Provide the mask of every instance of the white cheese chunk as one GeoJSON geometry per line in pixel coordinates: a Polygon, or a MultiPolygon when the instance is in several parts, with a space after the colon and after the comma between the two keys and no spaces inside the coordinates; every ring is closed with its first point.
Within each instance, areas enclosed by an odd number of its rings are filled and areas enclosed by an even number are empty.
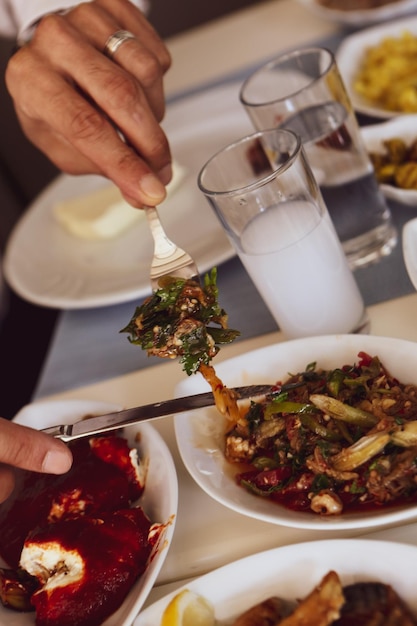
{"type": "Polygon", "coordinates": [[[42,543],[32,543],[29,539],[25,544],[21,554],[20,566],[30,574],[42,581],[46,588],[51,588],[65,586],[82,579],[84,572],[84,562],[78,551],[74,549],[70,550],[63,548],[59,542],[49,541],[42,543]]]}
{"type": "MultiPolygon", "coordinates": [[[[66,231],[75,236],[83,239],[96,240],[114,238],[126,230],[140,219],[145,219],[145,213],[140,209],[134,208],[125,201],[118,188],[112,184],[79,197],[56,203],[53,208],[53,216],[66,231]]],[[[173,177],[167,188],[167,198],[178,189],[184,178],[187,170],[174,161],[173,166],[173,177]]]]}
{"type": "Polygon", "coordinates": [[[58,222],[71,234],[84,239],[103,239],[115,237],[126,229],[142,216],[142,212],[129,205],[122,197],[117,187],[108,186],[86,195],[58,203],[54,206],[53,213],[58,222]]]}

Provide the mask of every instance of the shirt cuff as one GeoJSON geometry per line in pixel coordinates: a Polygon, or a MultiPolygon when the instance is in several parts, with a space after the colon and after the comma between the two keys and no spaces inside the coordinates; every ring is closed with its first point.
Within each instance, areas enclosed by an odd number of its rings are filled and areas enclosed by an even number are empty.
{"type": "MultiPolygon", "coordinates": [[[[20,47],[30,40],[38,23],[44,15],[63,12],[77,5],[82,1],[92,1],[90,0],[17,0],[15,10],[17,20],[20,25],[17,37],[17,43],[20,47]]],[[[129,0],[146,14],[149,8],[149,4],[148,0],[129,0]]]]}

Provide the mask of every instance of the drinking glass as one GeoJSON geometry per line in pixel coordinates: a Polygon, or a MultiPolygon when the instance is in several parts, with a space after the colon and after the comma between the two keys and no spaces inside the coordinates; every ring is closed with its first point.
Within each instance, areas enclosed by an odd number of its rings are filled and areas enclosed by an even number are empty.
{"type": "Polygon", "coordinates": [[[397,242],[397,233],[392,223],[390,211],[377,182],[372,164],[361,137],[358,124],[333,54],[325,48],[306,48],[282,55],[262,66],[246,79],[240,90],[240,99],[256,130],[278,127],[292,130],[301,136],[303,145],[340,240],[352,268],[365,265],[389,254],[397,242]]]}
{"type": "Polygon", "coordinates": [[[219,219],[238,255],[280,328],[287,338],[337,333],[364,332],[368,331],[368,320],[362,297],[348,264],[347,260],[297,135],[289,130],[270,129],[256,132],[233,143],[214,155],[203,167],[198,178],[198,184],[219,219]]]}

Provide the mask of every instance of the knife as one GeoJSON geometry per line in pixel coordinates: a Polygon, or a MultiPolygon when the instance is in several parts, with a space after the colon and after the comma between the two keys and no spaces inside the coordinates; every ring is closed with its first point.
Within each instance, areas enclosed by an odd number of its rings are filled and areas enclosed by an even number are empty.
{"type": "MultiPolygon", "coordinates": [[[[216,404],[212,391],[159,402],[80,420],[72,424],[61,424],[42,429],[43,432],[67,442],[84,437],[116,430],[124,427],[178,413],[210,406],[216,404]]],[[[232,388],[237,395],[239,400],[258,398],[271,393],[272,384],[254,385],[232,388]]]]}

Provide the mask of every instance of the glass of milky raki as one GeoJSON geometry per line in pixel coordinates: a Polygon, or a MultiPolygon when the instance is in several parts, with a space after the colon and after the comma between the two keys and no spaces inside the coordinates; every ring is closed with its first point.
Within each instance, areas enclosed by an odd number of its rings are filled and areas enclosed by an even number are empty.
{"type": "Polygon", "coordinates": [[[265,64],[249,76],[240,89],[240,99],[256,130],[278,127],[290,129],[300,135],[303,145],[340,240],[352,268],[366,265],[390,253],[397,241],[397,233],[391,222],[391,214],[376,180],[373,168],[361,137],[359,127],[333,54],[325,48],[306,48],[282,55],[265,64]]]}
{"type": "Polygon", "coordinates": [[[224,148],[208,161],[199,174],[198,185],[217,215],[243,264],[286,338],[339,333],[364,332],[368,330],[364,303],[302,147],[300,138],[291,131],[272,129],[247,136],[224,148]]]}

